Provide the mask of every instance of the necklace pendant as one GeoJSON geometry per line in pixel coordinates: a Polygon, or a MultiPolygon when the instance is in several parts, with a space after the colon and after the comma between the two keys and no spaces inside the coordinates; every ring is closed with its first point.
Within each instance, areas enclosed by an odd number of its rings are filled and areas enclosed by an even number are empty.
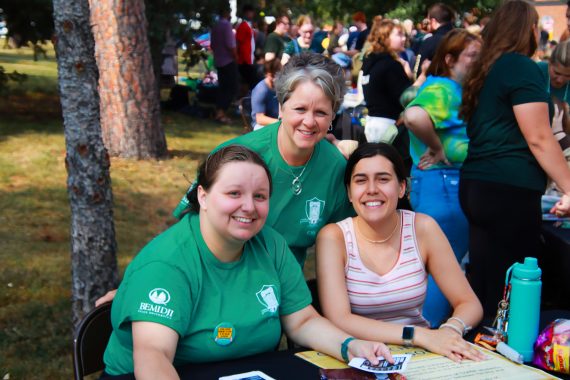
{"type": "Polygon", "coordinates": [[[292,190],[294,195],[299,195],[302,191],[302,185],[300,180],[298,179],[300,178],[296,178],[292,181],[291,186],[292,190]]]}

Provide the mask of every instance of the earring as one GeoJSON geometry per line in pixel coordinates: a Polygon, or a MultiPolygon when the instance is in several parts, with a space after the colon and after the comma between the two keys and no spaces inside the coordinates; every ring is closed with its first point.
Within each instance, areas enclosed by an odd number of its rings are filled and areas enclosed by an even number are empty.
{"type": "Polygon", "coordinates": [[[332,132],[333,130],[333,123],[331,122],[328,129],[328,132],[332,132]]]}

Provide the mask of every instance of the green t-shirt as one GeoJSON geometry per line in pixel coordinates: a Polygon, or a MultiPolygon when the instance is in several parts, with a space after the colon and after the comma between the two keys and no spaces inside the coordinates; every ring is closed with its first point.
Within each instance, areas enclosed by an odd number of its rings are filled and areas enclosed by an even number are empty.
{"type": "Polygon", "coordinates": [[[569,103],[568,92],[569,92],[568,88],[570,83],[567,82],[566,85],[559,88],[552,87],[550,83],[550,77],[548,69],[549,65],[548,62],[542,62],[537,62],[540,69],[544,79],[544,83],[547,92],[554,96],[560,100],[569,103]]]}
{"type": "Polygon", "coordinates": [[[272,31],[267,37],[264,47],[264,53],[275,53],[275,56],[279,59],[281,59],[283,52],[288,41],[285,36],[282,36],[272,31]]]}
{"type": "Polygon", "coordinates": [[[315,243],[316,235],[323,226],[329,223],[333,223],[354,215],[354,211],[348,199],[343,181],[346,160],[335,146],[324,140],[318,143],[315,147],[313,155],[307,165],[299,167],[291,167],[283,159],[278,149],[277,135],[280,124],[275,123],[255,131],[235,138],[224,143],[217,148],[231,144],[237,144],[245,146],[256,152],[263,158],[271,173],[273,184],[273,192],[270,199],[270,206],[267,224],[272,227],[284,237],[299,263],[303,266],[306,256],[306,249],[310,247],[315,243]],[[305,170],[300,178],[302,185],[302,191],[299,195],[295,195],[292,190],[293,173],[298,175],[305,170]]]}
{"type": "Polygon", "coordinates": [[[246,243],[240,260],[229,263],[220,262],[209,250],[201,235],[198,214],[188,214],[183,219],[155,238],[137,255],[128,267],[113,303],[111,315],[113,331],[104,356],[105,370],[110,376],[134,372],[131,321],[149,321],[170,327],[180,335],[174,361],[175,366],[196,362],[220,361],[273,350],[277,345],[281,334],[280,316],[291,314],[311,304],[311,298],[301,270],[283,238],[269,227],[265,227],[262,231],[246,243]]]}
{"type": "Polygon", "coordinates": [[[521,132],[514,115],[513,106],[527,103],[542,102],[549,103],[549,96],[546,92],[543,77],[536,63],[526,56],[515,53],[505,53],[492,66],[486,78],[480,93],[477,107],[468,124],[467,131],[469,142],[467,157],[462,167],[462,178],[496,182],[543,192],[546,184],[546,176],[531,152],[521,132]]]}

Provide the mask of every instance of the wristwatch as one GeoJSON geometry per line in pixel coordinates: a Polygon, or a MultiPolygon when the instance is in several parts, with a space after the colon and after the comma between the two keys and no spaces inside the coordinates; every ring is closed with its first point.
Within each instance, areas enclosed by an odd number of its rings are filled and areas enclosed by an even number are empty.
{"type": "Polygon", "coordinates": [[[409,347],[413,345],[413,341],[415,329],[414,326],[412,326],[408,325],[403,328],[402,338],[404,347],[409,347]]]}

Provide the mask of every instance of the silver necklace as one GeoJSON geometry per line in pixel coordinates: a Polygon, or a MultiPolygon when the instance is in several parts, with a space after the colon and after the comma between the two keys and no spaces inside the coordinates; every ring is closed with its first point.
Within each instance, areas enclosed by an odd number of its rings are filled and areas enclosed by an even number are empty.
{"type": "Polygon", "coordinates": [[[386,242],[390,240],[398,229],[399,223],[400,218],[398,217],[394,228],[387,238],[379,240],[374,240],[367,238],[361,230],[359,226],[359,219],[356,219],[356,226],[361,236],[367,241],[373,244],[381,244],[386,242]]]}
{"type": "Polygon", "coordinates": [[[311,155],[308,160],[300,174],[296,176],[293,172],[289,166],[289,170],[291,174],[294,178],[292,182],[291,183],[291,188],[293,192],[294,195],[298,195],[301,194],[302,190],[302,183],[301,178],[309,164],[310,161],[312,157],[312,152],[311,155]]]}

